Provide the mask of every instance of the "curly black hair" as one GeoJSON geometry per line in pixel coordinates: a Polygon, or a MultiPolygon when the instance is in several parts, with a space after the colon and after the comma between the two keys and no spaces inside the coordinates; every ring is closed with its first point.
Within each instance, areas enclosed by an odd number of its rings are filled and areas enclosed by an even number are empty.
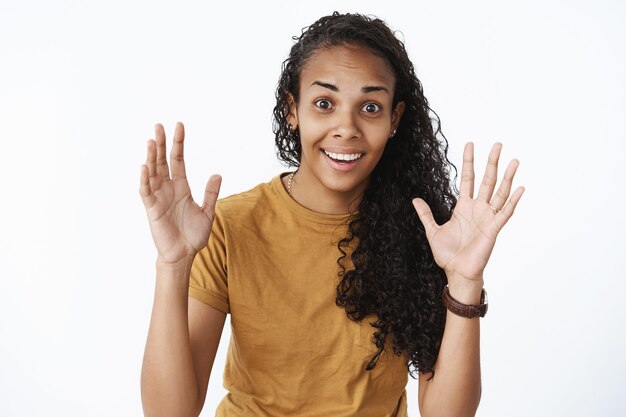
{"type": "Polygon", "coordinates": [[[337,245],[341,254],[338,260],[340,281],[337,287],[336,305],[343,307],[351,320],[358,321],[368,318],[375,329],[372,338],[377,350],[365,369],[370,370],[375,367],[389,337],[396,355],[406,354],[408,370],[412,377],[417,372],[433,374],[445,323],[446,312],[440,297],[447,281],[445,273],[435,262],[422,225],[412,205],[412,198],[419,197],[427,201],[438,224],[448,221],[456,201],[456,189],[451,189],[450,170],[455,168],[447,158],[448,143],[441,131],[440,119],[430,107],[403,44],[381,19],[357,14],[340,14],[336,12],[303,29],[282,66],[282,72],[276,91],[273,128],[279,159],[290,166],[299,167],[302,150],[298,134],[292,132],[287,120],[289,112],[288,93],[298,102],[300,74],[307,61],[318,49],[341,45],[363,46],[386,59],[395,76],[393,107],[399,102],[405,102],[405,109],[394,137],[388,141],[381,159],[373,171],[357,211],[350,219],[347,234],[337,245]],[[351,247],[352,268],[346,268],[345,259],[351,247]]]}

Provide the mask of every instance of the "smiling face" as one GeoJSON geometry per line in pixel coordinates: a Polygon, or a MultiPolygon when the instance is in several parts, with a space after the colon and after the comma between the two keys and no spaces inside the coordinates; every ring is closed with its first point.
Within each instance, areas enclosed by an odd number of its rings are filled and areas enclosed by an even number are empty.
{"type": "MultiPolygon", "coordinates": [[[[393,108],[395,77],[384,59],[367,48],[355,46],[335,46],[315,51],[300,73],[299,98],[297,104],[291,97],[288,121],[293,127],[299,129],[302,150],[299,170],[296,176],[300,200],[335,201],[356,201],[364,192],[372,172],[382,155],[386,144],[398,125],[404,109],[404,103],[400,102],[393,108]]],[[[336,211],[336,208],[317,209],[324,212],[336,211]]],[[[311,208],[315,209],[315,204],[307,204],[311,208]]]]}

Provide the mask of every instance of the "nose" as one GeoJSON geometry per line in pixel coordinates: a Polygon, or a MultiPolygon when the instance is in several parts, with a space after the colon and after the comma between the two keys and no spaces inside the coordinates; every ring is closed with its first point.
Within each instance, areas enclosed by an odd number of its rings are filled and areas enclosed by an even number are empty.
{"type": "Polygon", "coordinates": [[[337,111],[335,114],[336,118],[334,127],[332,133],[334,138],[338,139],[347,140],[357,138],[361,136],[361,132],[358,125],[357,115],[350,109],[346,109],[343,111],[337,111]]]}

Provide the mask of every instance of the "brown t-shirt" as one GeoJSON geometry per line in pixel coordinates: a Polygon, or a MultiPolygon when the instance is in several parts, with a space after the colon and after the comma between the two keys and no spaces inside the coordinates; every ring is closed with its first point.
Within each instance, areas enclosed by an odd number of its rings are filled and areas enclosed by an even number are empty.
{"type": "Polygon", "coordinates": [[[219,200],[216,207],[216,215],[208,246],[199,253],[192,267],[189,292],[191,296],[221,311],[231,314],[232,333],[224,373],[224,386],[229,392],[219,405],[216,415],[227,417],[252,416],[357,416],[361,417],[406,416],[407,361],[405,356],[395,356],[388,345],[373,371],[366,371],[365,367],[376,350],[370,338],[375,329],[368,325],[374,318],[367,318],[359,323],[348,320],[345,310],[335,305],[336,288],[339,278],[337,260],[340,254],[336,244],[346,233],[348,216],[320,214],[302,207],[287,194],[280,177],[276,175],[270,183],[261,184],[249,191],[219,200]]]}

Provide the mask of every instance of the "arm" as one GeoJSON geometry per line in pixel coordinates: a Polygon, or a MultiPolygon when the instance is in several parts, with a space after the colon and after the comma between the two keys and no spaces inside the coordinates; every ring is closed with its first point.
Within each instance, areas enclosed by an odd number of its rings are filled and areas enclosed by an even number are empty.
{"type": "Polygon", "coordinates": [[[190,264],[177,266],[164,265],[157,262],[156,287],[152,314],[144,356],[141,378],[141,391],[145,416],[198,416],[204,404],[210,375],[226,317],[224,313],[187,296],[190,264]]]}
{"type": "MultiPolygon", "coordinates": [[[[483,273],[492,251],[499,232],[513,214],[515,208],[524,191],[521,186],[511,195],[512,182],[519,163],[516,159],[510,163],[498,190],[494,193],[497,177],[497,167],[501,149],[501,144],[495,144],[490,153],[486,170],[477,198],[473,198],[474,181],[473,144],[467,143],[464,154],[459,198],[449,221],[440,226],[436,223],[426,202],[420,199],[413,201],[417,213],[424,226],[429,244],[436,262],[446,272],[451,296],[465,304],[478,304],[483,286],[483,273]]],[[[419,385],[419,406],[422,417],[449,416],[474,416],[480,400],[481,390],[480,365],[480,327],[478,318],[469,319],[457,316],[448,311],[441,345],[437,360],[434,366],[435,374],[429,381],[431,374],[420,374],[419,385]]]]}
{"type": "Polygon", "coordinates": [[[171,171],[167,162],[164,130],[160,124],[155,127],[156,140],[148,141],[148,154],[146,164],[142,166],[140,192],[147,213],[151,231],[157,250],[155,297],[144,357],[141,378],[142,402],[145,416],[198,416],[203,405],[211,369],[224,323],[225,314],[188,298],[189,275],[193,259],[199,250],[206,246],[211,229],[221,179],[218,175],[210,178],[205,191],[204,204],[200,207],[193,201],[186,177],[183,156],[184,127],[179,123],[176,128],[170,159],[171,171]]]}
{"type": "MultiPolygon", "coordinates": [[[[474,318],[470,319],[457,316],[448,311],[446,317],[446,323],[442,341],[437,361],[434,367],[435,373],[433,378],[429,380],[431,373],[420,373],[419,380],[419,407],[422,417],[441,416],[474,416],[480,401],[481,391],[480,358],[480,318],[474,318]]],[[[482,287],[475,289],[471,287],[462,289],[450,287],[450,293],[456,299],[465,304],[478,304],[482,287]]]]}

